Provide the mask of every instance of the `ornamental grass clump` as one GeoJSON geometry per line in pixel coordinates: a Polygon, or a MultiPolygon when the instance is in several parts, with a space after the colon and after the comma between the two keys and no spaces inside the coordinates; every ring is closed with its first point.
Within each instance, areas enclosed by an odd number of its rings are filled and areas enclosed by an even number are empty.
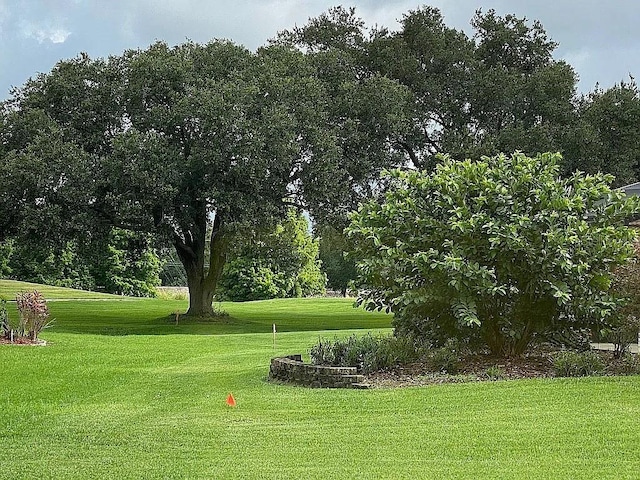
{"type": "Polygon", "coordinates": [[[49,327],[53,320],[50,315],[46,301],[42,294],[36,290],[29,292],[25,292],[19,293],[16,297],[16,303],[19,313],[20,318],[17,330],[17,335],[23,337],[27,337],[34,341],[38,339],[38,336],[43,329],[49,327]]]}

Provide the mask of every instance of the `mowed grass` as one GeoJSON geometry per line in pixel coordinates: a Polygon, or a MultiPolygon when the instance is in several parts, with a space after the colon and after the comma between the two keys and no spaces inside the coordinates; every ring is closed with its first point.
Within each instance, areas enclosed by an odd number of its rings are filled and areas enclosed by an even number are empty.
{"type": "Polygon", "coordinates": [[[221,305],[231,315],[222,321],[171,325],[168,314],[185,303],[156,300],[51,302],[57,324],[42,335],[50,344],[46,347],[0,346],[0,478],[79,478],[203,478],[567,478],[637,478],[640,467],[640,377],[498,382],[363,391],[310,389],[267,383],[269,359],[276,354],[305,353],[318,336],[346,335],[389,326],[389,317],[351,309],[351,300],[310,299],[221,305]],[[237,398],[237,408],[227,407],[224,400],[230,392],[237,398]],[[272,321],[281,326],[273,347],[272,321]]]}
{"type": "Polygon", "coordinates": [[[4,279],[0,279],[0,297],[10,301],[15,299],[16,294],[22,292],[37,290],[44,295],[46,299],[62,300],[63,299],[116,299],[123,298],[116,295],[86,291],[68,288],[45,285],[4,279]]]}
{"type": "MultiPolygon", "coordinates": [[[[386,314],[365,312],[361,309],[353,308],[353,300],[344,298],[302,299],[280,299],[256,302],[235,303],[231,302],[215,303],[215,310],[224,314],[214,319],[197,319],[181,316],[188,309],[188,301],[128,297],[0,279],[0,297],[9,300],[15,299],[15,293],[37,289],[48,301],[56,332],[89,334],[126,335],[222,334],[227,333],[271,333],[274,323],[278,332],[390,328],[390,317],[386,314]],[[179,316],[176,325],[176,312],[179,316]]],[[[10,307],[9,315],[17,319],[17,312],[10,307]]]]}

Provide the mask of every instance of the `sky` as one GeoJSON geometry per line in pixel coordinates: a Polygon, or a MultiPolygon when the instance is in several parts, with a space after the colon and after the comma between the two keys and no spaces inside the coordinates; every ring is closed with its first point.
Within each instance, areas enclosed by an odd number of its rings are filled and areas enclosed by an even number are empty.
{"type": "MultiPolygon", "coordinates": [[[[84,51],[94,58],[120,54],[127,49],[143,48],[157,40],[163,40],[173,46],[188,39],[204,43],[215,38],[225,38],[254,50],[280,31],[298,25],[336,5],[340,1],[309,0],[0,0],[0,100],[8,98],[11,87],[20,85],[39,72],[48,72],[58,60],[74,57],[84,51]]],[[[593,90],[597,82],[604,89],[640,73],[640,2],[632,0],[433,0],[428,4],[439,8],[447,25],[473,34],[469,23],[478,7],[485,11],[493,7],[499,15],[511,13],[541,22],[551,39],[560,44],[554,56],[570,63],[579,75],[578,90],[583,93],[593,90]]],[[[370,26],[376,25],[395,30],[404,13],[418,8],[425,3],[406,0],[353,0],[343,6],[355,6],[358,14],[370,26]]]]}

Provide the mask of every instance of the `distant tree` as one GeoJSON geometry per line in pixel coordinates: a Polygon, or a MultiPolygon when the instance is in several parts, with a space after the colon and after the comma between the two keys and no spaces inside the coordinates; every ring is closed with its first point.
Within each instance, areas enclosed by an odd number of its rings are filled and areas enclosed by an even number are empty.
{"type": "Polygon", "coordinates": [[[623,82],[605,90],[599,88],[579,99],[577,106],[578,119],[567,128],[564,142],[566,171],[580,170],[593,173],[598,171],[615,175],[614,186],[620,186],[638,181],[640,176],[640,93],[634,79],[627,83],[623,82]]]}
{"type": "MultiPolygon", "coordinates": [[[[24,281],[89,290],[101,289],[109,293],[136,296],[154,296],[156,287],[160,282],[159,277],[160,261],[147,236],[114,228],[108,236],[95,239],[89,244],[81,244],[74,240],[68,240],[61,243],[27,237],[17,237],[2,244],[10,247],[6,261],[5,275],[24,281]]],[[[0,251],[0,266],[4,265],[0,251]]]]}
{"type": "Polygon", "coordinates": [[[365,204],[354,214],[348,231],[355,244],[360,272],[361,303],[370,309],[381,308],[395,312],[394,325],[399,332],[411,332],[438,341],[451,337],[481,341],[496,355],[517,355],[523,353],[536,334],[603,325],[611,318],[618,301],[609,289],[614,268],[625,263],[632,254],[633,231],[622,224],[627,215],[640,211],[638,197],[628,198],[609,187],[612,177],[599,174],[592,176],[576,173],[565,179],[560,179],[559,155],[543,154],[533,158],[517,153],[509,157],[501,155],[476,161],[457,162],[444,157],[433,173],[395,170],[387,174],[393,183],[382,202],[372,201],[365,204]]]}
{"type": "MultiPolygon", "coordinates": [[[[411,123],[404,128],[396,128],[389,140],[398,154],[419,169],[432,169],[437,161],[437,154],[446,152],[457,160],[508,151],[520,150],[530,154],[561,149],[566,124],[572,121],[575,115],[573,102],[577,81],[576,74],[568,63],[552,58],[557,44],[550,39],[540,22],[531,22],[513,15],[498,16],[493,9],[486,12],[477,11],[471,23],[475,33],[471,39],[464,31],[446,26],[440,11],[433,7],[423,7],[409,12],[402,17],[398,32],[382,27],[368,30],[352,9],[338,7],[312,20],[308,24],[283,33],[280,37],[312,52],[320,59],[339,56],[361,71],[395,80],[409,90],[412,101],[398,118],[411,123]]],[[[332,69],[327,74],[336,75],[332,69]]]]}
{"type": "Polygon", "coordinates": [[[131,296],[152,297],[156,295],[156,289],[160,284],[161,261],[154,249],[150,235],[113,228],[108,237],[98,245],[100,250],[95,251],[91,263],[91,270],[96,285],[104,288],[106,292],[131,296]]]}
{"type": "Polygon", "coordinates": [[[91,290],[95,289],[95,281],[91,274],[89,264],[80,254],[78,244],[71,240],[59,244],[31,238],[18,238],[12,242],[13,246],[8,264],[12,278],[35,283],[91,290]]]}
{"type": "Polygon", "coordinates": [[[11,274],[12,270],[9,265],[13,251],[13,240],[7,240],[0,243],[0,278],[4,278],[9,276],[11,274]]]}
{"type": "Polygon", "coordinates": [[[324,226],[319,229],[319,257],[322,264],[322,271],[327,275],[327,284],[330,289],[336,290],[341,292],[343,296],[346,296],[349,283],[356,278],[357,273],[354,260],[348,257],[347,253],[349,249],[346,239],[343,233],[330,226],[324,226]]]}
{"type": "Polygon", "coordinates": [[[286,218],[273,229],[256,233],[253,237],[240,239],[230,253],[230,258],[224,268],[219,291],[221,297],[236,301],[255,300],[284,297],[298,297],[323,294],[325,290],[326,278],[320,268],[318,257],[318,241],[311,237],[306,219],[292,209],[287,214],[286,218]]]}

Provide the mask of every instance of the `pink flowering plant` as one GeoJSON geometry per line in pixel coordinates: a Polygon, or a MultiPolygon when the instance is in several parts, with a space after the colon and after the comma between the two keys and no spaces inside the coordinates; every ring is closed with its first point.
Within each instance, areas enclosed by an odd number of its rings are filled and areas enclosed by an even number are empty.
{"type": "Polygon", "coordinates": [[[16,297],[16,302],[20,317],[19,323],[17,331],[18,336],[27,337],[34,341],[38,339],[40,332],[51,325],[53,320],[50,315],[46,301],[42,294],[36,290],[29,292],[25,292],[19,293],[16,297]]]}

